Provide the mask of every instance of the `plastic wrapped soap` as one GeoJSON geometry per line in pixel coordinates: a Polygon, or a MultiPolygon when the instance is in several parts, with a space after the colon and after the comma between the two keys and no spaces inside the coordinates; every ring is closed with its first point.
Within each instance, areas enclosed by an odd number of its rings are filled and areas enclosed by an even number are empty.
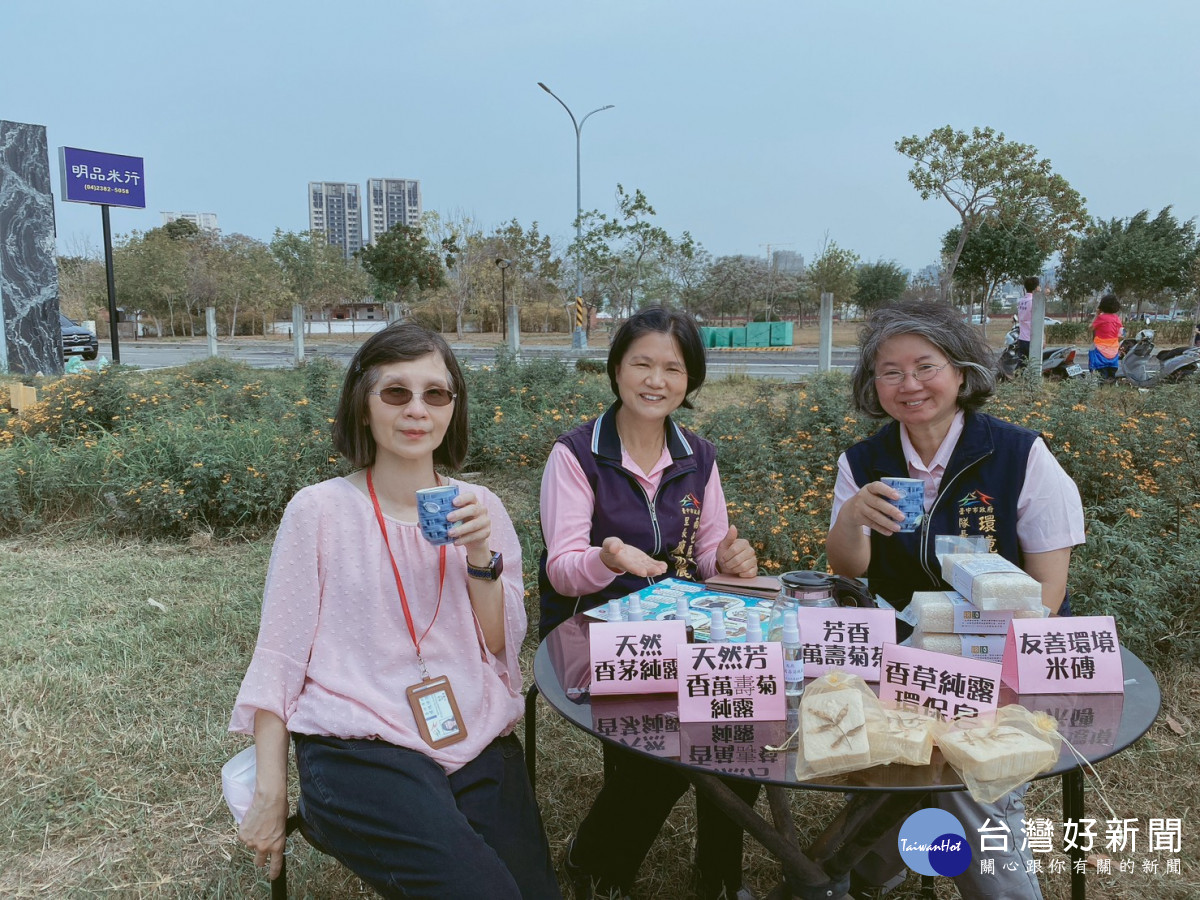
{"type": "Polygon", "coordinates": [[[950,633],[930,633],[915,629],[911,638],[911,646],[920,649],[956,656],[962,656],[962,635],[950,633]]]}
{"type": "Polygon", "coordinates": [[[868,732],[872,761],[877,764],[885,762],[912,765],[925,765],[929,763],[935,735],[946,729],[946,724],[934,717],[917,710],[880,708],[876,711],[868,711],[868,732]]]}
{"type": "Polygon", "coordinates": [[[856,770],[871,766],[871,751],[866,729],[865,711],[862,697],[858,691],[849,688],[825,692],[811,696],[806,692],[801,704],[801,722],[804,761],[811,772],[817,775],[856,770]]]}

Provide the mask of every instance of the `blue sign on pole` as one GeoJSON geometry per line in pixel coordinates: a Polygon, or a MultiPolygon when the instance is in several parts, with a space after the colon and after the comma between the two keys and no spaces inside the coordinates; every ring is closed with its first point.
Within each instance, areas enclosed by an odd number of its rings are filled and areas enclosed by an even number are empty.
{"type": "Polygon", "coordinates": [[[68,201],[140,209],[145,209],[144,158],[119,155],[68,147],[60,147],[60,169],[63,200],[68,201]]]}

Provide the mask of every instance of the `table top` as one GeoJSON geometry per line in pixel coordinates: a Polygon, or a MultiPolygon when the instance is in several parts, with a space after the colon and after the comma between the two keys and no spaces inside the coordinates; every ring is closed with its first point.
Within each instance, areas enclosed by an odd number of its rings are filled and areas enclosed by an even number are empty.
{"type": "MultiPolygon", "coordinates": [[[[796,750],[766,750],[784,744],[795,725],[797,711],[790,708],[788,722],[679,723],[677,697],[673,693],[590,698],[589,627],[593,620],[581,613],[558,626],[538,647],[534,662],[534,680],[543,698],[565,719],[604,742],[625,747],[687,769],[798,789],[846,791],[945,791],[965,788],[936,747],[927,766],[892,764],[840,775],[801,781],[795,776],[796,750]]],[[[1125,694],[1016,694],[1006,685],[1001,688],[1000,705],[1014,703],[1055,716],[1065,741],[1056,766],[1036,777],[1046,778],[1076,768],[1080,763],[1067,744],[1068,740],[1084,758],[1093,763],[1123,751],[1147,732],[1160,710],[1161,696],[1155,677],[1135,654],[1121,647],[1125,694]]]]}

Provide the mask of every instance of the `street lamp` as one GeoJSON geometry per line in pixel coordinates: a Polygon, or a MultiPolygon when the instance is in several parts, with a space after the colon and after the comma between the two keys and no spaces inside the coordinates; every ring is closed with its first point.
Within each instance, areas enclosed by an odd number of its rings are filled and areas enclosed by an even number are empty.
{"type": "Polygon", "coordinates": [[[515,354],[519,351],[519,324],[514,322],[510,337],[510,333],[507,329],[507,318],[509,313],[506,296],[506,271],[511,265],[511,260],[500,258],[495,258],[495,265],[500,269],[502,278],[502,313],[501,317],[502,325],[502,335],[509,344],[510,348],[515,354]]]}
{"type": "MultiPolygon", "coordinates": [[[[576,248],[576,302],[582,297],[582,269],[580,256],[582,231],[581,222],[582,213],[581,198],[581,131],[584,124],[591,115],[615,107],[611,105],[606,105],[591,111],[578,121],[568,106],[542,82],[538,82],[538,86],[553,97],[567,112],[571,119],[576,135],[577,205],[576,227],[577,235],[576,248]]],[[[586,331],[578,326],[574,331],[572,346],[577,349],[586,348],[586,331]]]]}

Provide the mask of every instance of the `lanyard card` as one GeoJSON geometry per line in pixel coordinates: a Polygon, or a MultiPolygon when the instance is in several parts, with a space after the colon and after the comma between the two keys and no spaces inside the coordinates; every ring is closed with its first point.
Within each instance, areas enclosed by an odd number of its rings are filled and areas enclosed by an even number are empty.
{"type": "Polygon", "coordinates": [[[409,687],[406,693],[422,738],[432,749],[438,749],[464,740],[468,735],[447,676],[439,676],[434,678],[427,678],[409,687]]]}

